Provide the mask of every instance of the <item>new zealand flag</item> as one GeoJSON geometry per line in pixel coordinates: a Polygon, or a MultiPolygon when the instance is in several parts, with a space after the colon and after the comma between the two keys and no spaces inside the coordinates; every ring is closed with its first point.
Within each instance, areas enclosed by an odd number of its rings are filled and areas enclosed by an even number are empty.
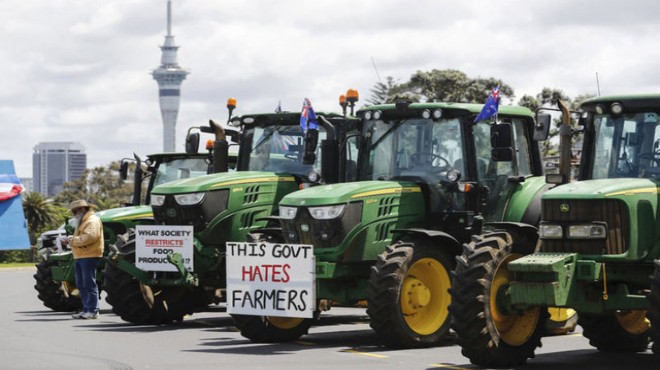
{"type": "Polygon", "coordinates": [[[303,104],[300,121],[300,125],[303,132],[306,132],[308,129],[317,130],[319,129],[317,118],[310,101],[306,98],[304,98],[303,104]]]}
{"type": "Polygon", "coordinates": [[[490,118],[498,113],[499,99],[500,101],[499,92],[499,85],[493,89],[479,115],[474,120],[475,123],[482,120],[490,118]]]}

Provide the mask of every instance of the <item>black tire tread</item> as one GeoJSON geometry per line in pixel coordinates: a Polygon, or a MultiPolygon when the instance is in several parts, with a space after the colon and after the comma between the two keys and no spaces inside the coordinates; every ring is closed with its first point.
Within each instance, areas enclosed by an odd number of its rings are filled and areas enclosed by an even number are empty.
{"type": "Polygon", "coordinates": [[[38,297],[46,307],[58,312],[68,312],[80,310],[83,306],[80,297],[68,295],[62,287],[63,283],[54,281],[52,277],[52,267],[58,265],[60,261],[45,260],[36,264],[37,271],[33,276],[36,283],[34,286],[38,293],[38,297]]]}
{"type": "Polygon", "coordinates": [[[452,299],[450,311],[454,318],[452,322],[452,329],[457,333],[457,342],[462,348],[462,354],[468,358],[474,364],[485,367],[511,367],[524,364],[528,358],[533,358],[535,349],[541,346],[541,338],[545,329],[545,320],[548,315],[547,310],[542,309],[537,327],[528,340],[520,346],[511,346],[501,340],[490,318],[489,297],[489,288],[499,263],[512,252],[512,240],[509,234],[502,232],[473,237],[469,244],[465,244],[463,254],[456,258],[457,264],[454,274],[454,281],[451,289],[452,299]]]}
{"type": "Polygon", "coordinates": [[[441,246],[430,247],[422,243],[416,244],[412,242],[398,242],[387,247],[372,267],[369,281],[367,297],[367,313],[370,318],[370,325],[377,333],[385,345],[392,348],[416,348],[427,347],[439,344],[448,335],[451,319],[450,315],[435,332],[427,335],[422,335],[413,331],[408,325],[401,310],[400,300],[401,286],[408,270],[419,257],[431,257],[439,261],[450,275],[454,267],[453,255],[444,254],[441,246]]]}

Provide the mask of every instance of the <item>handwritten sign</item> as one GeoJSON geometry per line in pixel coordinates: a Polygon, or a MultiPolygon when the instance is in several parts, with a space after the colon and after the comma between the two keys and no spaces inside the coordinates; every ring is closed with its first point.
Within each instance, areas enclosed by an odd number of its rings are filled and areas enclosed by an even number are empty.
{"type": "Polygon", "coordinates": [[[177,271],[176,267],[167,261],[167,255],[177,253],[182,255],[185,267],[189,271],[193,271],[193,226],[146,225],[138,225],[136,228],[136,267],[148,271],[177,271]]]}
{"type": "Polygon", "coordinates": [[[263,316],[298,317],[312,318],[315,310],[315,262],[312,245],[265,243],[227,242],[227,313],[263,316]]]}

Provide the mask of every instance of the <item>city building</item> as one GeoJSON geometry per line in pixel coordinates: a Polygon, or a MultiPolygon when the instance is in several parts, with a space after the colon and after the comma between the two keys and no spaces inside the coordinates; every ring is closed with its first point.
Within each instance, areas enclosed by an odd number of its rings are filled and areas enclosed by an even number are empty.
{"type": "Polygon", "coordinates": [[[175,45],[174,37],[171,32],[171,1],[167,1],[167,32],[164,43],[160,48],[162,52],[161,61],[161,65],[152,71],[153,78],[157,81],[159,88],[159,99],[161,112],[163,123],[163,148],[164,152],[175,152],[175,139],[176,123],[179,109],[181,84],[189,73],[178,65],[177,56],[178,46],[175,45]]]}
{"type": "Polygon", "coordinates": [[[87,166],[87,159],[84,146],[76,142],[41,142],[34,147],[33,160],[33,190],[39,192],[48,197],[53,196],[63,190],[63,183],[76,180],[82,176],[87,166]]]}

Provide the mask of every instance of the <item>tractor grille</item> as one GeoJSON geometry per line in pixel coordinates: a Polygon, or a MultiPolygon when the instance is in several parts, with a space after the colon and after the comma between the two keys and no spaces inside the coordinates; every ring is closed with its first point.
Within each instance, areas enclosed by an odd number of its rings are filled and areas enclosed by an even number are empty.
{"type": "Polygon", "coordinates": [[[281,220],[282,225],[286,241],[290,243],[311,244],[316,248],[333,248],[339,245],[344,240],[346,236],[361,220],[362,208],[362,202],[354,202],[347,205],[340,217],[330,220],[317,220],[312,217],[307,207],[299,207],[296,217],[291,220],[281,220]]]}
{"type": "Polygon", "coordinates": [[[542,220],[548,222],[559,224],[565,229],[571,224],[599,221],[607,223],[608,231],[606,239],[592,240],[558,239],[560,240],[546,239],[542,240],[541,248],[542,252],[562,252],[590,254],[622,254],[628,250],[629,236],[629,221],[627,209],[624,202],[614,199],[607,199],[603,200],[543,200],[542,209],[542,220]],[[561,208],[566,209],[567,204],[569,211],[562,212],[561,208]]]}
{"type": "Polygon", "coordinates": [[[154,217],[156,224],[169,225],[192,225],[194,228],[194,232],[202,231],[210,221],[227,208],[228,194],[228,190],[208,191],[201,204],[186,206],[179,205],[175,200],[173,195],[166,195],[165,201],[162,206],[152,206],[154,217]]]}

